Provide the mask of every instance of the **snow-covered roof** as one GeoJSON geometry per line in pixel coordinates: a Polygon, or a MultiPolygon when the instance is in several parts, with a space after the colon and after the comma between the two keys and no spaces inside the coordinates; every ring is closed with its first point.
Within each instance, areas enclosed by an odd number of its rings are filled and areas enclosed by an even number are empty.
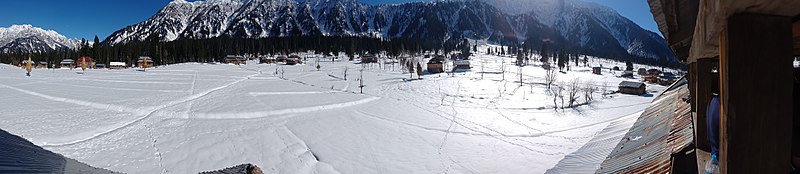
{"type": "Polygon", "coordinates": [[[638,82],[627,81],[623,81],[621,82],[620,82],[619,86],[622,87],[639,88],[644,86],[645,84],[638,82]]]}
{"type": "Polygon", "coordinates": [[[124,62],[110,62],[109,65],[112,66],[126,66],[126,63],[124,62]]]}

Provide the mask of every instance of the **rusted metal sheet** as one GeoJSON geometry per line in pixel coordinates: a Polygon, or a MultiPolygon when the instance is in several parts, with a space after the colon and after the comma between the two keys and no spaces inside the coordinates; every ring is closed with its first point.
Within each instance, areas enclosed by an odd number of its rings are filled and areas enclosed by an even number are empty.
{"type": "Polygon", "coordinates": [[[685,79],[682,79],[672,87],[657,97],[650,106],[643,113],[632,127],[602,164],[597,173],[670,173],[670,168],[671,154],[679,152],[693,143],[693,133],[690,109],[690,104],[682,100],[689,95],[688,86],[685,79]]]}

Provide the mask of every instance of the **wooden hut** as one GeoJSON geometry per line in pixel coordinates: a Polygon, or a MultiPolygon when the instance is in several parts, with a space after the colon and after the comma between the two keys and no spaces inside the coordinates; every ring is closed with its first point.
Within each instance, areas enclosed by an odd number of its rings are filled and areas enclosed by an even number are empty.
{"type": "Polygon", "coordinates": [[[378,63],[378,58],[376,56],[372,55],[366,55],[361,57],[361,63],[378,63]]]}
{"type": "Polygon", "coordinates": [[[75,61],[72,59],[63,59],[60,63],[60,68],[67,68],[71,69],[75,67],[75,61]]]}
{"type": "Polygon", "coordinates": [[[644,83],[628,81],[624,81],[619,84],[618,89],[619,92],[624,94],[641,95],[645,94],[646,92],[646,86],[644,83]]]}
{"type": "Polygon", "coordinates": [[[633,71],[623,71],[622,75],[621,76],[621,77],[626,78],[634,78],[634,74],[633,71]]]}
{"type": "Polygon", "coordinates": [[[656,76],[656,77],[660,76],[662,72],[660,70],[656,69],[651,69],[647,70],[646,74],[649,75],[656,76]]]}
{"type": "Polygon", "coordinates": [[[602,68],[600,67],[592,67],[592,73],[594,74],[601,75],[602,73],[602,68]]]}
{"type": "Polygon", "coordinates": [[[444,56],[435,56],[435,57],[429,60],[427,64],[427,69],[429,73],[440,73],[444,72],[444,68],[443,66],[444,60],[444,56]]]}
{"type": "Polygon", "coordinates": [[[127,68],[127,66],[125,62],[110,62],[108,67],[110,68],[108,69],[123,69],[127,68]]]}
{"type": "Polygon", "coordinates": [[[154,65],[154,60],[153,62],[152,58],[145,56],[141,56],[143,57],[138,58],[137,63],[137,67],[146,67],[144,68],[153,67],[154,65]]]}
{"type": "Polygon", "coordinates": [[[639,68],[637,72],[638,75],[643,76],[647,75],[647,70],[644,68],[639,68]]]}
{"type": "Polygon", "coordinates": [[[35,68],[48,68],[48,63],[45,61],[39,61],[35,66],[35,68]]]}
{"type": "Polygon", "coordinates": [[[277,61],[275,57],[265,56],[261,58],[261,63],[272,64],[278,63],[277,62],[277,61]]]}
{"type": "Polygon", "coordinates": [[[275,60],[277,61],[275,62],[286,63],[288,59],[289,58],[285,55],[278,55],[279,56],[276,56],[275,60]]]}
{"type": "Polygon", "coordinates": [[[85,56],[86,57],[81,57],[77,59],[75,65],[79,67],[83,66],[83,63],[85,63],[87,67],[88,68],[92,69],[94,68],[96,63],[95,63],[91,57],[85,56]]]}
{"type": "MultiPolygon", "coordinates": [[[[796,0],[647,0],[654,18],[668,45],[679,59],[687,65],[689,82],[691,110],[694,122],[694,148],[671,154],[669,173],[703,173],[706,161],[710,159],[711,148],[707,136],[706,116],[713,113],[706,113],[714,92],[719,94],[720,102],[719,118],[719,173],[787,173],[793,161],[792,151],[798,151],[795,140],[800,139],[792,130],[800,130],[800,116],[793,111],[798,105],[792,94],[800,92],[793,89],[793,78],[798,78],[793,73],[791,58],[800,54],[800,1],[796,0]],[[770,90],[763,90],[766,85],[770,90]]],[[[652,167],[637,160],[629,160],[633,164],[641,164],[630,168],[650,169],[652,167]]],[[[658,173],[657,171],[641,170],[635,172],[648,173],[658,173]]]]}
{"type": "Polygon", "coordinates": [[[286,60],[286,65],[292,65],[301,64],[302,62],[302,60],[300,56],[296,55],[290,55],[286,60]]]}
{"type": "Polygon", "coordinates": [[[247,59],[246,58],[242,56],[229,55],[224,58],[224,62],[228,64],[236,64],[234,65],[246,64],[247,59]]]}

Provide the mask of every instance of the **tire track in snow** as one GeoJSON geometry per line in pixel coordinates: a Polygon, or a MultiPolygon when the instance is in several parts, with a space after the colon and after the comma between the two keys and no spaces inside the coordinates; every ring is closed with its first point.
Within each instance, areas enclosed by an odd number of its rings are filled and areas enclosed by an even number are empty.
{"type": "Polygon", "coordinates": [[[40,146],[45,147],[56,147],[72,145],[90,140],[116,131],[130,126],[152,116],[156,112],[163,109],[176,105],[197,99],[205,96],[211,93],[231,86],[246,80],[259,74],[253,74],[246,77],[248,78],[238,80],[222,86],[214,88],[204,92],[195,94],[181,100],[170,102],[157,108],[151,110],[145,114],[141,117],[117,127],[95,134],[94,135],[77,140],[69,142],[61,143],[55,143],[51,144],[47,143],[40,146]]]}

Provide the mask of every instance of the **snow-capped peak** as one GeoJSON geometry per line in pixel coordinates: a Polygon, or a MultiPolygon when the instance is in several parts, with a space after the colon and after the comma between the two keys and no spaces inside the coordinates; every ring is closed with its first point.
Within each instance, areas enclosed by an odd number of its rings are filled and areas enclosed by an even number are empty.
{"type": "Polygon", "coordinates": [[[53,30],[47,30],[33,26],[29,24],[23,24],[21,25],[11,25],[10,27],[4,28],[0,27],[0,51],[6,52],[10,51],[39,52],[55,50],[66,48],[75,49],[81,44],[77,39],[69,39],[53,30]]]}

